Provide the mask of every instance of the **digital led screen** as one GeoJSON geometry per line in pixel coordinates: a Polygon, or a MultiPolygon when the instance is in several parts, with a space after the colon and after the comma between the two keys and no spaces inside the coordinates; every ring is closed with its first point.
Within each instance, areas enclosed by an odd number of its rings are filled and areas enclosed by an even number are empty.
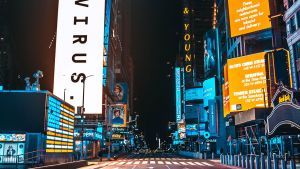
{"type": "Polygon", "coordinates": [[[209,78],[212,77],[217,74],[217,49],[216,34],[217,34],[215,29],[213,29],[205,33],[204,38],[204,70],[205,78],[209,78]]]}
{"type": "Polygon", "coordinates": [[[128,91],[128,87],[127,83],[117,83],[114,87],[114,93],[115,101],[119,103],[123,103],[125,104],[127,103],[128,91]]]}
{"type": "Polygon", "coordinates": [[[269,16],[270,15],[269,4],[269,0],[228,0],[228,8],[230,27],[230,31],[231,37],[233,37],[265,29],[270,28],[271,28],[271,24],[269,16]]]}
{"type": "Polygon", "coordinates": [[[189,136],[194,136],[198,135],[197,125],[195,124],[187,124],[186,127],[186,135],[189,136]]]}
{"type": "MultiPolygon", "coordinates": [[[[25,145],[25,143],[19,142],[20,143],[12,142],[0,142],[0,164],[3,163],[24,163],[25,145]]],[[[6,168],[5,166],[4,168],[6,168]]],[[[9,168],[8,166],[7,168],[9,168]]]]}
{"type": "Polygon", "coordinates": [[[181,78],[180,67],[176,67],[175,70],[175,87],[176,85],[175,89],[176,91],[175,90],[176,98],[176,122],[180,121],[181,119],[181,78]]]}
{"type": "Polygon", "coordinates": [[[54,88],[53,93],[62,99],[65,93],[66,102],[67,102],[76,107],[82,105],[83,81],[85,81],[85,114],[102,114],[102,103],[103,69],[103,58],[104,30],[105,2],[104,0],[96,1],[75,1],[63,0],[59,2],[58,11],[57,27],[56,46],[54,78],[54,88]]]}
{"type": "Polygon", "coordinates": [[[203,86],[203,103],[204,107],[207,107],[208,105],[208,100],[214,99],[216,95],[216,86],[215,77],[208,79],[204,81],[203,86]]]}
{"type": "Polygon", "coordinates": [[[113,112],[112,127],[126,127],[127,117],[127,105],[125,104],[117,104],[113,106],[113,112]]]}
{"type": "Polygon", "coordinates": [[[103,56],[103,85],[106,86],[106,81],[107,76],[106,71],[108,64],[109,43],[110,27],[111,6],[112,0],[106,0],[105,13],[104,33],[104,39],[103,56]]]}
{"type": "Polygon", "coordinates": [[[198,100],[203,99],[203,88],[194,88],[192,89],[186,89],[185,92],[185,101],[198,100]]]}
{"type": "Polygon", "coordinates": [[[48,96],[47,127],[46,149],[46,152],[51,153],[60,153],[73,152],[74,127],[74,108],[69,106],[54,98],[55,97],[48,96]]]}
{"type": "Polygon", "coordinates": [[[26,139],[26,134],[0,134],[0,142],[24,142],[26,139]]]}
{"type": "Polygon", "coordinates": [[[225,65],[224,66],[224,84],[222,85],[223,99],[223,107],[224,117],[226,117],[229,113],[230,115],[230,108],[229,95],[229,91],[228,76],[228,68],[227,64],[225,65]]]}
{"type": "Polygon", "coordinates": [[[250,55],[237,58],[230,59],[227,61],[228,65],[228,78],[230,106],[230,112],[244,111],[252,108],[259,107],[265,107],[264,100],[264,95],[267,104],[268,102],[268,97],[266,79],[265,54],[263,51],[262,53],[258,53],[250,55]]]}

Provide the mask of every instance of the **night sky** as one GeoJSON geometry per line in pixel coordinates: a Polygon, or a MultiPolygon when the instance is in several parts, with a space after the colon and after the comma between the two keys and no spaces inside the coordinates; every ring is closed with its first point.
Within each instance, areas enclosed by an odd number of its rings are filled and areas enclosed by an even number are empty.
{"type": "Polygon", "coordinates": [[[157,148],[157,143],[154,138],[157,136],[166,140],[170,133],[168,130],[168,121],[175,121],[174,87],[173,83],[174,75],[172,68],[174,64],[176,56],[178,52],[178,37],[177,32],[180,26],[180,1],[168,0],[133,0],[133,30],[134,34],[133,39],[133,50],[135,70],[135,94],[137,98],[135,106],[136,112],[141,115],[140,126],[145,133],[146,139],[152,148],[157,148]],[[168,60],[171,64],[167,64],[168,60]],[[168,75],[172,75],[169,79],[168,75]]]}
{"type": "MultiPolygon", "coordinates": [[[[170,0],[132,0],[132,27],[133,29],[132,50],[134,62],[134,75],[135,80],[134,84],[135,110],[140,116],[139,126],[144,132],[147,141],[152,148],[156,148],[157,144],[154,137],[158,136],[163,139],[167,139],[170,133],[168,130],[168,121],[175,121],[174,89],[173,72],[172,68],[178,51],[178,36],[176,32],[180,29],[180,1],[170,0]]],[[[44,71],[44,77],[41,81],[41,88],[44,89],[52,90],[53,73],[53,67],[48,65],[54,65],[55,48],[55,44],[50,45],[56,30],[57,6],[59,0],[32,0],[28,1],[20,0],[10,0],[8,22],[10,33],[10,39],[13,43],[12,49],[14,58],[14,74],[13,78],[18,89],[24,86],[24,77],[31,76],[36,70],[40,69],[44,71]]]]}

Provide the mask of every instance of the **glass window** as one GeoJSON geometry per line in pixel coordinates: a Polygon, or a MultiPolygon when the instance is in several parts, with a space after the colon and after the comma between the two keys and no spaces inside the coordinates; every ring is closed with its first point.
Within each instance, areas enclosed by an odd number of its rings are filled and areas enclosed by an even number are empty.
{"type": "Polygon", "coordinates": [[[296,28],[295,16],[293,16],[290,20],[290,29],[291,27],[290,33],[291,33],[295,32],[296,28]]]}
{"type": "Polygon", "coordinates": [[[299,30],[300,24],[300,10],[298,11],[297,12],[297,17],[296,15],[297,19],[297,27],[299,30]]]}

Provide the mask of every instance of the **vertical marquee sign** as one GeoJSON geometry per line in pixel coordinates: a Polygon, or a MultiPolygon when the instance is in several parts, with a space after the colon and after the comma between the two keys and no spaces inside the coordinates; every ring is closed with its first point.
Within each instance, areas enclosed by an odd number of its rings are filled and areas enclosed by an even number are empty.
{"type": "Polygon", "coordinates": [[[103,64],[103,50],[105,3],[104,0],[93,1],[83,0],[60,0],[58,10],[57,36],[54,79],[54,94],[62,98],[65,96],[66,101],[76,107],[78,106],[82,106],[83,96],[83,81],[85,81],[85,113],[91,113],[102,114],[102,98],[103,64]],[[86,79],[89,75],[90,77],[86,79]]]}
{"type": "Polygon", "coordinates": [[[187,85],[191,85],[193,81],[193,62],[194,56],[192,51],[193,51],[191,30],[190,13],[189,3],[188,0],[184,0],[183,3],[183,45],[184,66],[185,80],[185,84],[187,85]]]}
{"type": "Polygon", "coordinates": [[[179,122],[181,119],[181,76],[180,67],[176,67],[175,70],[175,78],[176,94],[176,122],[179,122]]]}

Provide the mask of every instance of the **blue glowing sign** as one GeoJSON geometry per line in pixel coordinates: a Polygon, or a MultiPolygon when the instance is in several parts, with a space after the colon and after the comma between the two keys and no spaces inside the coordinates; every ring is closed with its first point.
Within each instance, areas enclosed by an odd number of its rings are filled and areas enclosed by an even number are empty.
{"type": "Polygon", "coordinates": [[[203,99],[204,107],[207,107],[208,105],[208,100],[213,100],[215,98],[216,94],[215,81],[215,77],[208,79],[204,81],[203,86],[203,99]]]}
{"type": "Polygon", "coordinates": [[[215,100],[209,100],[208,103],[209,119],[209,129],[211,136],[217,136],[218,134],[218,126],[217,122],[218,112],[217,106],[215,100]]]}
{"type": "Polygon", "coordinates": [[[194,136],[198,135],[197,125],[195,124],[187,124],[186,127],[186,135],[189,136],[194,136]]]}
{"type": "Polygon", "coordinates": [[[105,5],[106,10],[105,15],[104,32],[104,38],[103,55],[103,85],[106,86],[106,81],[107,76],[106,71],[108,65],[108,61],[109,45],[110,26],[111,6],[112,0],[106,0],[106,7],[105,5]]]}
{"type": "Polygon", "coordinates": [[[198,100],[203,99],[203,88],[194,88],[192,89],[186,89],[185,92],[185,101],[198,100]]]}
{"type": "Polygon", "coordinates": [[[176,67],[175,70],[175,84],[176,88],[175,86],[176,98],[176,122],[180,121],[181,119],[181,89],[180,91],[181,87],[181,78],[180,67],[176,67]]]}

